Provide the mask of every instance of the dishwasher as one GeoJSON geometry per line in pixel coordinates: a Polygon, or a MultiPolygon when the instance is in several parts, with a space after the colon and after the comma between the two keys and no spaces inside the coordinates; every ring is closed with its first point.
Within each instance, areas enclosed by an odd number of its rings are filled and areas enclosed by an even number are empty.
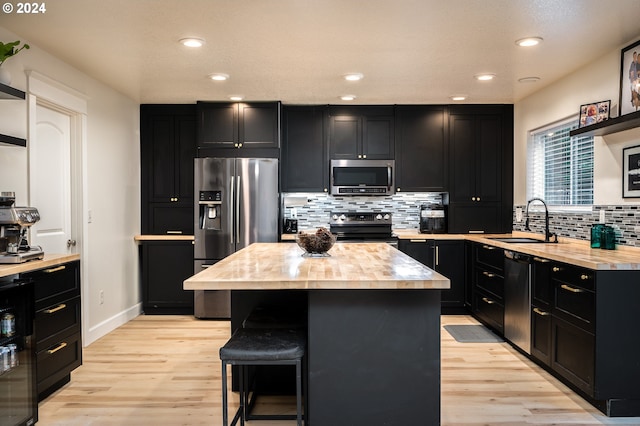
{"type": "Polygon", "coordinates": [[[504,250],[504,257],[504,337],[527,354],[531,354],[531,257],[527,255],[508,250],[504,250]]]}

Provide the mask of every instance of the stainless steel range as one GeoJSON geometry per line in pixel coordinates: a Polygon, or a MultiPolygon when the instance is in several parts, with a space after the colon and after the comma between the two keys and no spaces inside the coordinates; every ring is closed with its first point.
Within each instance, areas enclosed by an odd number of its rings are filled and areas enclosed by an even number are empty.
{"type": "Polygon", "coordinates": [[[331,212],[330,223],[330,229],[331,233],[336,235],[338,242],[342,241],[361,242],[385,242],[392,245],[397,246],[397,238],[392,231],[392,213],[388,212],[365,212],[343,211],[331,212]]]}

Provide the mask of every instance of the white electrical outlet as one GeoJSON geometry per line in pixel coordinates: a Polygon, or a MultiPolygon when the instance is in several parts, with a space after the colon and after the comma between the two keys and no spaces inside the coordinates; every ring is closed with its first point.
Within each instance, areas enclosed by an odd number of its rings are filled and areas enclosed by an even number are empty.
{"type": "Polygon", "coordinates": [[[295,219],[296,217],[297,219],[297,210],[295,207],[291,209],[291,217],[295,219]]]}
{"type": "Polygon", "coordinates": [[[640,234],[640,226],[634,226],[634,228],[633,228],[635,233],[638,234],[640,234]]]}
{"type": "Polygon", "coordinates": [[[522,222],[523,216],[522,208],[521,207],[517,207],[515,212],[516,218],[516,222],[522,222]]]}
{"type": "Polygon", "coordinates": [[[104,292],[105,291],[101,290],[99,292],[99,303],[100,305],[104,304],[104,292]]]}
{"type": "Polygon", "coordinates": [[[599,223],[604,224],[606,219],[605,218],[605,210],[603,209],[602,208],[599,212],[599,223]]]}

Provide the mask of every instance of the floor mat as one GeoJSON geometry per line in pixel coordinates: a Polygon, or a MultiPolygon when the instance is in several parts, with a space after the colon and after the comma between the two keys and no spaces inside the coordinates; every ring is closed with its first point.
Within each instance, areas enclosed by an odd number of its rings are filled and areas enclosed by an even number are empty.
{"type": "Polygon", "coordinates": [[[456,341],[464,343],[484,343],[503,342],[503,339],[497,336],[483,325],[445,325],[444,328],[456,341]]]}

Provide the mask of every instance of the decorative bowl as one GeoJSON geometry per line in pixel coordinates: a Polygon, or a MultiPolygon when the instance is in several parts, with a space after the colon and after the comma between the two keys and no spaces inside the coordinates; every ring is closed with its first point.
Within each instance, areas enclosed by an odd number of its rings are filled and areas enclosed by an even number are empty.
{"type": "Polygon", "coordinates": [[[301,231],[296,234],[296,241],[299,247],[304,250],[303,256],[308,257],[326,257],[331,256],[327,253],[336,242],[336,236],[330,233],[330,231],[323,227],[321,227],[314,233],[306,233],[301,231]]]}

